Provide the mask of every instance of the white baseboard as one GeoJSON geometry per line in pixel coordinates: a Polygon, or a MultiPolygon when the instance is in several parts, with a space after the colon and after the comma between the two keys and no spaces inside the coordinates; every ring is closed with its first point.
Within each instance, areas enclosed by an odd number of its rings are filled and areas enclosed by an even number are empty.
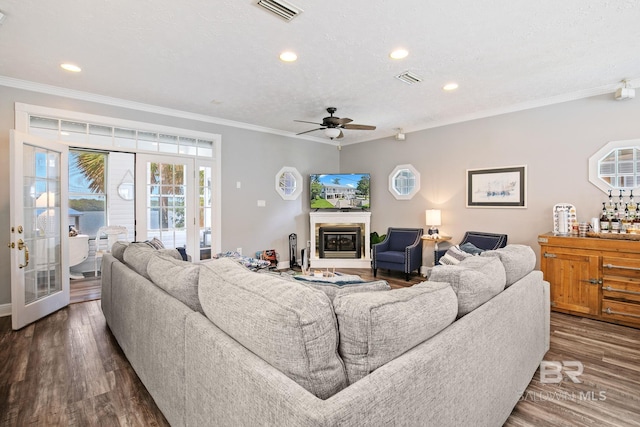
{"type": "Polygon", "coordinates": [[[10,303],[8,304],[1,304],[0,307],[0,317],[3,317],[10,316],[12,312],[12,307],[10,303]]]}

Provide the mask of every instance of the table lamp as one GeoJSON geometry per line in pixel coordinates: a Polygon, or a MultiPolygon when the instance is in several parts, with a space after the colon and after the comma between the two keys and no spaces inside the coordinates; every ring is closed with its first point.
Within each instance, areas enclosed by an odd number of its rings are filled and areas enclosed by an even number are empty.
{"type": "Polygon", "coordinates": [[[441,225],[441,211],[437,209],[427,209],[426,212],[426,225],[429,226],[428,234],[433,237],[437,237],[439,231],[437,227],[441,225]]]}

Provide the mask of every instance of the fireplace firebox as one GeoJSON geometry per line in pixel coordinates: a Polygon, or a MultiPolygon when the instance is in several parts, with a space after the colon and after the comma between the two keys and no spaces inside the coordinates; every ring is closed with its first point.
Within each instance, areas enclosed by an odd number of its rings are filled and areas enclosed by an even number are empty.
{"type": "Polygon", "coordinates": [[[362,250],[362,240],[361,229],[359,226],[355,227],[351,226],[334,226],[330,227],[319,227],[319,258],[361,258],[362,250]]]}

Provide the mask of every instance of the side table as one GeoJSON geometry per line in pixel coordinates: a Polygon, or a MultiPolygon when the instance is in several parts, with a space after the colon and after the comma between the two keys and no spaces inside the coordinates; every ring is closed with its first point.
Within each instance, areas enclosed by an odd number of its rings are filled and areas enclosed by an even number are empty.
{"type": "Polygon", "coordinates": [[[452,239],[452,237],[450,236],[438,235],[430,235],[424,234],[421,238],[423,242],[433,242],[434,244],[434,262],[433,264],[434,266],[437,258],[438,247],[438,243],[448,241],[452,239]]]}

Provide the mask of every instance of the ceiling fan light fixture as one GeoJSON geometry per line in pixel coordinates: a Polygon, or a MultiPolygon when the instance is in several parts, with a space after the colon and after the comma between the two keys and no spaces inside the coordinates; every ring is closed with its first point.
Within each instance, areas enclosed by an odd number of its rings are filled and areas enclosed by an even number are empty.
{"type": "Polygon", "coordinates": [[[297,60],[297,56],[294,52],[290,51],[285,51],[281,53],[279,57],[283,62],[293,62],[297,60]]]}
{"type": "Polygon", "coordinates": [[[393,51],[389,54],[389,55],[391,59],[402,59],[408,56],[408,51],[404,49],[397,49],[393,51]]]}
{"type": "Polygon", "coordinates": [[[327,137],[332,139],[336,138],[340,135],[341,131],[340,129],[336,128],[326,128],[324,132],[327,137]]]}

